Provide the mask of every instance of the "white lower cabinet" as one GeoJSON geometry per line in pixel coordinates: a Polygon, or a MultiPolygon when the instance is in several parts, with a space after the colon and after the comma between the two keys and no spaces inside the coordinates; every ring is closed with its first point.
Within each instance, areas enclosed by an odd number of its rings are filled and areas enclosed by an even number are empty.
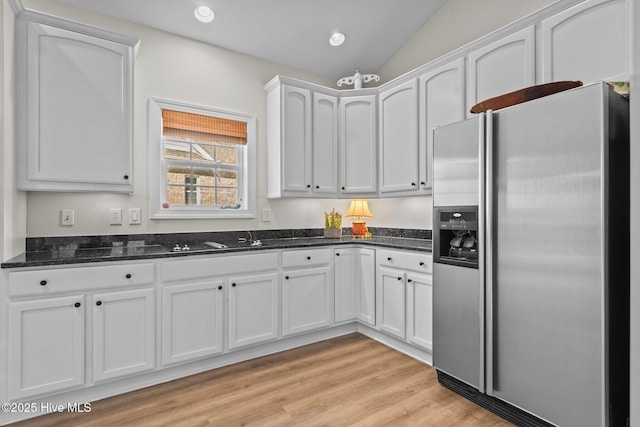
{"type": "Polygon", "coordinates": [[[224,288],[222,279],[202,282],[169,286],[164,287],[162,291],[162,365],[196,359],[217,354],[223,352],[223,318],[224,288]]]}
{"type": "Polygon", "coordinates": [[[9,303],[8,350],[8,387],[9,399],[15,400],[42,394],[56,392],[83,385],[85,368],[85,295],[74,295],[61,297],[9,303]]]}
{"type": "Polygon", "coordinates": [[[382,250],[377,250],[377,324],[380,330],[407,341],[426,350],[432,351],[432,254],[425,253],[382,250]]]}
{"type": "Polygon", "coordinates": [[[411,273],[406,273],[407,289],[407,318],[406,339],[410,342],[427,350],[432,350],[432,279],[431,275],[411,273]]]}
{"type": "Polygon", "coordinates": [[[230,278],[228,315],[229,319],[229,348],[234,349],[278,338],[278,316],[279,312],[278,295],[278,276],[276,272],[243,276],[234,276],[230,278]]]}
{"type": "Polygon", "coordinates": [[[283,324],[283,336],[309,331],[331,325],[331,317],[330,266],[300,270],[294,270],[283,273],[283,310],[282,314],[283,324]]]}
{"type": "Polygon", "coordinates": [[[380,267],[378,273],[378,295],[377,320],[380,330],[387,332],[402,339],[406,338],[405,326],[406,310],[405,302],[406,296],[405,273],[399,270],[380,267]]]}
{"type": "Polygon", "coordinates": [[[149,288],[97,294],[93,295],[93,378],[96,382],[141,372],[153,369],[155,364],[155,289],[149,288]]]}
{"type": "Polygon", "coordinates": [[[358,291],[357,287],[359,278],[357,266],[359,249],[355,248],[336,248],[334,252],[334,323],[342,322],[356,319],[357,313],[357,303],[358,291]]]}

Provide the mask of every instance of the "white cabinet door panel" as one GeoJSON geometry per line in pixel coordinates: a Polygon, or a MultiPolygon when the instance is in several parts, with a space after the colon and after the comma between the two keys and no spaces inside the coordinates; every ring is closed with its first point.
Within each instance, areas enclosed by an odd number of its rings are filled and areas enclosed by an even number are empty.
{"type": "Polygon", "coordinates": [[[432,276],[419,274],[407,273],[407,338],[410,342],[419,346],[427,350],[432,350],[432,276]]]}
{"type": "Polygon", "coordinates": [[[282,173],[283,191],[300,192],[305,193],[310,191],[311,178],[311,94],[309,90],[286,85],[282,85],[282,106],[283,110],[282,129],[282,173]]]}
{"type": "Polygon", "coordinates": [[[338,104],[337,97],[324,94],[317,92],[313,92],[313,118],[312,122],[313,132],[312,147],[313,145],[313,192],[336,195],[338,190],[338,104]]]}
{"type": "Polygon", "coordinates": [[[425,189],[431,189],[433,182],[433,128],[463,120],[465,116],[465,78],[464,57],[450,63],[429,71],[419,78],[420,128],[420,152],[419,156],[420,164],[420,186],[425,189]]]}
{"type": "Polygon", "coordinates": [[[340,182],[342,193],[375,193],[377,189],[377,145],[376,128],[377,120],[375,95],[367,95],[341,98],[339,106],[340,122],[341,167],[340,182]]]}
{"type": "Polygon", "coordinates": [[[222,281],[209,281],[211,282],[169,286],[163,288],[162,333],[162,358],[163,364],[175,363],[194,359],[219,353],[223,351],[223,312],[224,290],[222,281]]]}
{"type": "Polygon", "coordinates": [[[352,320],[356,318],[358,274],[357,267],[358,255],[358,249],[354,248],[336,248],[334,260],[334,322],[340,322],[352,320]]]}
{"type": "MultiPolygon", "coordinates": [[[[468,57],[467,110],[477,103],[493,97],[535,84],[535,28],[531,26],[501,39],[489,45],[472,52],[468,57]]],[[[471,112],[466,114],[471,117],[471,112]]]]}
{"type": "Polygon", "coordinates": [[[380,329],[402,339],[406,338],[406,296],[405,273],[399,270],[392,269],[381,267],[378,272],[377,295],[377,323],[380,329]]]}
{"type": "Polygon", "coordinates": [[[358,320],[373,326],[376,324],[376,251],[373,249],[360,249],[358,255],[359,280],[358,281],[358,296],[359,304],[357,316],[358,320]]]}
{"type": "Polygon", "coordinates": [[[629,79],[630,25],[631,21],[628,17],[628,2],[624,0],[588,0],[544,20],[541,25],[543,60],[543,82],[562,80],[581,80],[584,84],[604,80],[625,81],[629,79]]]}
{"type": "Polygon", "coordinates": [[[283,272],[283,291],[282,295],[283,307],[283,336],[312,330],[330,325],[331,303],[330,280],[329,275],[331,271],[331,267],[322,267],[283,272]]]}
{"type": "Polygon", "coordinates": [[[68,296],[65,297],[10,303],[9,312],[8,390],[10,399],[21,399],[31,396],[63,390],[84,384],[85,350],[84,328],[85,318],[84,296],[68,296]]]}
{"type": "Polygon", "coordinates": [[[278,338],[278,276],[276,272],[246,276],[235,276],[229,278],[229,348],[234,349],[278,338]]]}
{"type": "Polygon", "coordinates": [[[155,364],[155,321],[154,298],[155,288],[97,294],[93,295],[93,337],[94,381],[101,381],[153,369],[155,364]]]}

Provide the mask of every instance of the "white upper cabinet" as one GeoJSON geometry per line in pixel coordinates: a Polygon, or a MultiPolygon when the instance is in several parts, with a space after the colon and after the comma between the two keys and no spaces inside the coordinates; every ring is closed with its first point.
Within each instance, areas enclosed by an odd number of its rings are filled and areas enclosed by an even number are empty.
{"type": "Polygon", "coordinates": [[[629,79],[630,23],[627,0],[588,0],[542,21],[541,25],[543,82],[563,80],[581,80],[585,84],[601,80],[618,81],[625,81],[629,79]]]}
{"type": "Polygon", "coordinates": [[[282,159],[282,192],[298,192],[305,193],[310,191],[311,187],[311,94],[309,90],[283,84],[282,89],[282,159]]]}
{"type": "Polygon", "coordinates": [[[328,195],[337,195],[338,185],[338,102],[337,97],[317,92],[313,92],[313,104],[312,123],[313,133],[312,140],[313,150],[312,154],[313,174],[313,192],[328,195]]]}
{"type": "Polygon", "coordinates": [[[340,137],[341,155],[340,186],[341,192],[350,195],[376,193],[377,189],[377,145],[376,132],[377,120],[375,95],[361,95],[341,98],[339,104],[340,137]]]}
{"type": "Polygon", "coordinates": [[[467,94],[467,111],[474,105],[481,101],[506,93],[535,84],[535,35],[534,26],[530,26],[470,53],[468,57],[467,94]]]}
{"type": "Polygon", "coordinates": [[[414,191],[419,190],[419,158],[418,135],[418,86],[416,78],[380,93],[379,98],[379,120],[380,152],[380,193],[388,193],[414,191]]]}
{"type": "Polygon", "coordinates": [[[432,168],[433,158],[433,128],[462,120],[465,116],[465,87],[464,58],[460,58],[449,63],[426,72],[419,79],[419,109],[420,113],[419,122],[420,129],[419,136],[420,185],[422,189],[432,190],[433,174],[432,168]]]}
{"type": "MultiPolygon", "coordinates": [[[[66,24],[59,26],[17,19],[17,134],[18,188],[23,190],[132,192],[132,161],[133,47],[136,41],[94,29],[78,32],[69,29],[79,25],[66,24]]],[[[49,18],[53,23],[58,23],[57,19],[49,18]]]]}

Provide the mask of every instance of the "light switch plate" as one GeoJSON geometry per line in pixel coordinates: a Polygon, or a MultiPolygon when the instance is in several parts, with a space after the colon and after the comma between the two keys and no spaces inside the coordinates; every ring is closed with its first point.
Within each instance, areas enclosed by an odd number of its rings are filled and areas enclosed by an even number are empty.
{"type": "Polygon", "coordinates": [[[132,225],[137,225],[141,224],[141,209],[139,208],[129,208],[129,224],[132,225]]]}
{"type": "Polygon", "coordinates": [[[262,210],[262,221],[265,222],[270,222],[271,220],[271,209],[266,209],[266,208],[262,210]]]}

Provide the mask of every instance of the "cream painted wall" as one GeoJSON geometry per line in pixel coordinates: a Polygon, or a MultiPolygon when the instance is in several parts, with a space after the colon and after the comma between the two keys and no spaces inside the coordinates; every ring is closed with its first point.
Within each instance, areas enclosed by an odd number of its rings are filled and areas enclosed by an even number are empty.
{"type": "MultiPolygon", "coordinates": [[[[134,191],[133,195],[74,193],[28,193],[26,219],[28,237],[42,236],[151,233],[248,229],[322,227],[323,212],[334,207],[345,212],[348,206],[348,200],[313,200],[305,199],[267,200],[266,195],[266,97],[262,86],[278,73],[335,88],[335,82],[316,75],[159,31],[77,8],[52,0],[22,0],[25,7],[140,38],[142,43],[135,63],[134,152],[134,191]],[[256,115],[258,119],[258,176],[257,197],[258,219],[197,220],[148,220],[144,214],[147,210],[147,146],[146,111],[148,97],[156,97],[212,106],[256,115]],[[107,223],[111,207],[121,207],[125,213],[130,206],[143,209],[143,224],[136,226],[111,226],[107,223]],[[59,211],[64,208],[74,209],[76,226],[71,227],[59,226],[59,211]],[[261,222],[261,211],[265,208],[272,209],[272,222],[261,222]]],[[[519,3],[542,5],[550,2],[541,0],[518,2],[491,0],[494,13],[484,13],[489,21],[478,28],[475,2],[450,0],[382,70],[389,80],[485,33],[490,32],[538,8],[525,6],[519,3]],[[452,18],[456,20],[457,31],[449,31],[452,18]],[[431,35],[441,33],[436,44],[431,35]]],[[[369,201],[374,217],[366,221],[371,227],[431,228],[431,196],[369,201]]]]}
{"type": "Polygon", "coordinates": [[[475,40],[555,2],[557,0],[530,0],[524,1],[502,0],[448,0],[425,24],[391,59],[378,73],[382,82],[388,81],[475,40]]]}

